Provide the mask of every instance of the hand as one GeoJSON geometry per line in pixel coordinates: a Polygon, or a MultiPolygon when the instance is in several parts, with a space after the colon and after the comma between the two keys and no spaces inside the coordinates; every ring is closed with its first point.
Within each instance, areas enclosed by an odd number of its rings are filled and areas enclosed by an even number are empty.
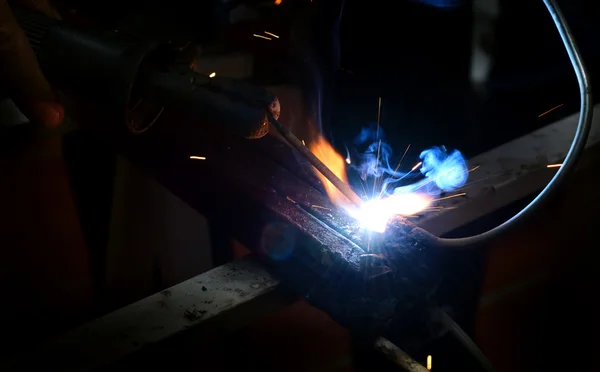
{"type": "MultiPolygon", "coordinates": [[[[23,31],[17,22],[6,0],[0,0],[0,86],[6,89],[9,95],[27,118],[33,122],[38,123],[50,128],[55,128],[62,122],[64,115],[64,108],[41,71],[34,53],[23,31]]],[[[15,3],[54,18],[59,18],[58,14],[51,6],[48,0],[22,0],[15,3]]]]}

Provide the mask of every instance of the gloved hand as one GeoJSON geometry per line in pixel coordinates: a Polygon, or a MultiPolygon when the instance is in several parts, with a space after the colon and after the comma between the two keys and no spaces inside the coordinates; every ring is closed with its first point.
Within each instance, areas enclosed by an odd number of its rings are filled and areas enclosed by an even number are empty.
{"type": "MultiPolygon", "coordinates": [[[[0,0],[0,88],[8,93],[9,97],[15,102],[17,106],[30,121],[52,128],[57,127],[63,121],[64,109],[53,90],[41,71],[34,53],[23,31],[17,22],[7,1],[0,0]]],[[[49,0],[21,0],[14,3],[45,14],[54,18],[60,18],[58,14],[52,7],[49,0]]]]}

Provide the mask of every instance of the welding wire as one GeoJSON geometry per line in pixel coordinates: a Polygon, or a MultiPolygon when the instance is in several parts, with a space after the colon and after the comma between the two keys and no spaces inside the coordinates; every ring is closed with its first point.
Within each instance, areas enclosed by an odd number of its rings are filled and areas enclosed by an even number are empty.
{"type": "Polygon", "coordinates": [[[394,344],[385,338],[379,337],[375,342],[375,349],[383,353],[387,359],[403,369],[408,372],[428,372],[427,368],[426,368],[415,360],[409,355],[394,344]]]}
{"type": "Polygon", "coordinates": [[[363,201],[349,186],[339,178],[315,155],[287,128],[270,115],[269,116],[269,120],[286,140],[295,148],[326,178],[345,196],[354,204],[359,207],[362,205],[363,201]]]}
{"type": "Polygon", "coordinates": [[[580,113],[579,120],[574,138],[562,165],[546,186],[533,200],[519,212],[502,224],[492,229],[480,234],[468,237],[458,238],[437,238],[437,245],[444,248],[451,248],[460,249],[477,247],[483,244],[513,228],[517,223],[521,222],[549,199],[561,186],[564,181],[575,169],[577,163],[583,152],[591,128],[593,111],[591,86],[589,74],[585,66],[580,52],[576,44],[572,33],[562,13],[554,0],[543,0],[561,38],[574,70],[579,85],[580,101],[580,113]]]}

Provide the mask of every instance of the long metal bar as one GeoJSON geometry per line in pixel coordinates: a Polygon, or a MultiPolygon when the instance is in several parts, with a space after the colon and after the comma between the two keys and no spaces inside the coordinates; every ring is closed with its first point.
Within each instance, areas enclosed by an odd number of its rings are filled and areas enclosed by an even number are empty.
{"type": "MultiPolygon", "coordinates": [[[[280,280],[253,258],[247,258],[228,263],[122,308],[66,333],[30,352],[0,364],[0,371],[31,370],[42,366],[46,370],[51,369],[65,371],[91,371],[116,362],[128,355],[139,351],[146,346],[163,340],[220,317],[249,302],[259,302],[280,285],[280,280]]],[[[250,316],[247,312],[239,316],[250,316]]],[[[267,315],[262,310],[259,315],[267,315]]]]}
{"type": "Polygon", "coordinates": [[[416,361],[408,354],[399,348],[391,342],[383,337],[380,337],[376,339],[374,346],[376,350],[380,351],[385,357],[393,363],[407,372],[424,372],[428,371],[426,368],[416,361]]]}

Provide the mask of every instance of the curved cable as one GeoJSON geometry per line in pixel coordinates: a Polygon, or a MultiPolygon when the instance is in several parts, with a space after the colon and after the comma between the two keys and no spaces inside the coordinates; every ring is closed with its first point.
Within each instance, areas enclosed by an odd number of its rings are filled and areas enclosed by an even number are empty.
{"type": "Polygon", "coordinates": [[[511,218],[502,224],[481,234],[460,238],[437,238],[438,245],[442,247],[455,248],[468,248],[479,245],[492,239],[515,226],[517,222],[521,222],[543,204],[562,184],[567,177],[573,172],[584,149],[591,126],[593,113],[592,96],[589,75],[584,64],[579,50],[575,43],[573,36],[562,13],[554,0],[543,0],[545,5],[553,20],[562,40],[576,74],[579,86],[581,100],[580,107],[580,116],[574,139],[562,165],[554,176],[542,191],[525,207],[511,218]]]}

